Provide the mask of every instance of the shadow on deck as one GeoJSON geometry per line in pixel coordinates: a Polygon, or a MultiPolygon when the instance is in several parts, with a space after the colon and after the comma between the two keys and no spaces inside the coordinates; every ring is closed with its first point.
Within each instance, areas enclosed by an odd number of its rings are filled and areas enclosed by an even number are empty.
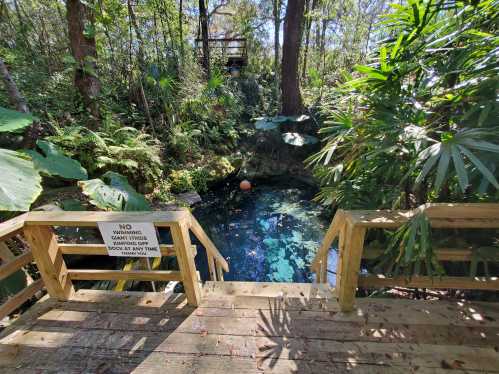
{"type": "Polygon", "coordinates": [[[12,325],[4,330],[0,338],[0,372],[67,372],[112,373],[130,372],[145,373],[223,373],[228,372],[247,373],[326,373],[349,371],[371,373],[438,373],[453,369],[458,372],[499,372],[499,304],[440,301],[436,302],[387,299],[358,299],[354,313],[341,313],[337,301],[324,298],[297,298],[214,295],[207,295],[196,309],[188,305],[183,295],[169,296],[157,293],[113,293],[104,291],[80,290],[67,303],[44,298],[12,325]]]}

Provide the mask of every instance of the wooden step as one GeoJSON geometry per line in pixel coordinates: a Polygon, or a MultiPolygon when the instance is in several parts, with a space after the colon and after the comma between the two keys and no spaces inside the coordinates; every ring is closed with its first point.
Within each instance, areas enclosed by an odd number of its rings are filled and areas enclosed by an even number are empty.
{"type": "Polygon", "coordinates": [[[256,282],[245,282],[233,281],[235,282],[207,281],[203,287],[204,297],[243,296],[277,297],[296,298],[304,298],[308,299],[313,298],[330,299],[335,298],[334,293],[334,289],[325,284],[301,283],[256,282]]]}

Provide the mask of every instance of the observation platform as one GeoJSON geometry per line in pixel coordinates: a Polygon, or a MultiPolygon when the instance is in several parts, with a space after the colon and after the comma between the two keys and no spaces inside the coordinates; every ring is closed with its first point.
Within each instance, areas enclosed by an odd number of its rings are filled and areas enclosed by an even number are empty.
{"type": "Polygon", "coordinates": [[[89,290],[78,291],[66,302],[45,297],[2,333],[0,340],[0,373],[130,373],[333,373],[347,372],[372,373],[425,373],[470,372],[499,373],[499,305],[491,303],[479,303],[357,298],[357,308],[351,313],[342,313],[335,298],[309,284],[294,285],[266,284],[255,285],[209,282],[204,287],[204,296],[197,307],[190,306],[183,294],[166,295],[159,293],[118,292],[89,290]]]}
{"type": "MultiPolygon", "coordinates": [[[[41,292],[48,293],[0,332],[0,373],[301,373],[432,373],[464,372],[499,373],[499,303],[473,302],[452,299],[432,301],[379,298],[356,298],[356,288],[397,286],[427,288],[499,290],[498,277],[437,277],[387,278],[382,274],[366,276],[359,271],[362,258],[370,258],[373,252],[364,248],[366,231],[374,228],[397,229],[417,213],[425,212],[433,228],[490,229],[499,227],[499,204],[429,204],[412,211],[338,211],[330,226],[311,266],[318,283],[225,282],[223,273],[229,271],[229,264],[188,210],[161,212],[30,212],[0,224],[0,281],[25,271],[26,287],[0,303],[0,319],[4,318],[41,292]],[[66,242],[57,233],[62,226],[95,230],[100,223],[127,223],[151,223],[156,229],[167,230],[172,241],[159,243],[160,255],[177,257],[178,270],[157,270],[74,269],[67,256],[108,256],[107,246],[101,243],[66,242]],[[182,283],[186,294],[106,291],[77,289],[80,280],[141,281],[177,281],[182,283]],[[335,239],[339,252],[336,290],[327,284],[327,257],[335,239]],[[195,256],[207,256],[209,279],[203,283],[196,268],[195,256]],[[15,255],[8,246],[13,237],[28,247],[15,255]],[[203,250],[199,250],[191,243],[191,236],[196,237],[203,250]],[[37,268],[36,274],[26,272],[26,266],[37,268]]],[[[436,248],[436,257],[449,261],[471,262],[475,248],[436,248]]]]}

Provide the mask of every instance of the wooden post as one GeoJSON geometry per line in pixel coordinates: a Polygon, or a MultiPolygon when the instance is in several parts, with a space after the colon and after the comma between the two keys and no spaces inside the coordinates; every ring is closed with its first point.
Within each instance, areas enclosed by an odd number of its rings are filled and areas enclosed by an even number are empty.
{"type": "Polygon", "coordinates": [[[210,276],[211,281],[215,281],[217,280],[216,273],[215,265],[213,256],[209,253],[207,253],[207,257],[208,265],[210,276]]]}
{"type": "Polygon", "coordinates": [[[328,260],[329,250],[324,256],[322,260],[321,261],[321,266],[320,283],[328,283],[328,276],[327,278],[328,270],[328,260]]]}
{"type": "Polygon", "coordinates": [[[344,312],[348,312],[353,310],[356,290],[358,281],[358,274],[360,270],[361,261],[366,228],[364,227],[353,226],[350,222],[347,221],[344,234],[346,235],[344,245],[340,259],[341,265],[340,285],[338,290],[340,309],[344,312]]]}
{"type": "Polygon", "coordinates": [[[343,261],[342,260],[344,255],[345,239],[346,232],[345,225],[343,222],[338,234],[338,257],[337,261],[336,278],[336,290],[338,291],[341,287],[341,283],[342,265],[343,261]]]}
{"type": "Polygon", "coordinates": [[[68,276],[68,271],[57,242],[57,237],[50,226],[25,226],[24,231],[25,237],[30,245],[32,253],[39,271],[50,296],[62,300],[68,300],[74,292],[73,284],[68,276]]]}
{"type": "Polygon", "coordinates": [[[199,304],[201,296],[201,290],[199,285],[189,233],[186,223],[183,220],[172,224],[170,228],[178,261],[180,271],[182,276],[182,280],[189,304],[195,306],[199,304]]]}
{"type": "Polygon", "coordinates": [[[223,270],[221,264],[220,265],[217,261],[216,264],[216,268],[218,279],[218,281],[224,281],[223,270]]]}

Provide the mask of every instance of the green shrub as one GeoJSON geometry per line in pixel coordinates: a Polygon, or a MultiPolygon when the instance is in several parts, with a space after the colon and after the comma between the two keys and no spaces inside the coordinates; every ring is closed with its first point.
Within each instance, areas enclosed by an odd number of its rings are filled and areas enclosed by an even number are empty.
{"type": "Polygon", "coordinates": [[[147,134],[132,127],[124,127],[109,116],[104,121],[99,131],[92,131],[82,126],[74,125],[63,127],[55,127],[56,135],[47,138],[61,147],[71,156],[79,160],[92,177],[112,170],[123,175],[135,186],[144,192],[152,191],[155,185],[162,177],[162,164],[160,156],[161,147],[158,141],[147,134]]]}

